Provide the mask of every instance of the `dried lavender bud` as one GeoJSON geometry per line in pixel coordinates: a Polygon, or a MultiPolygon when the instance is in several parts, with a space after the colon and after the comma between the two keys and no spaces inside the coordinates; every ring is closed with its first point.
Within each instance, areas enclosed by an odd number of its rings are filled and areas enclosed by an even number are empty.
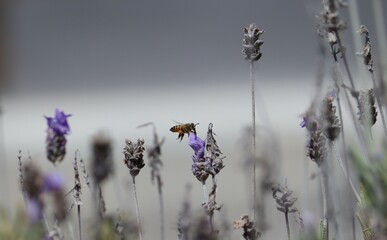
{"type": "Polygon", "coordinates": [[[123,152],[124,156],[125,156],[124,163],[129,168],[130,172],[130,174],[134,177],[138,175],[140,171],[145,165],[143,158],[143,153],[145,149],[143,145],[144,145],[144,140],[140,139],[137,140],[137,143],[133,143],[131,140],[127,139],[125,141],[126,145],[123,152]]]}
{"type": "Polygon", "coordinates": [[[253,24],[250,24],[248,28],[244,28],[244,32],[243,47],[242,53],[249,62],[253,62],[258,60],[261,58],[262,54],[260,50],[261,45],[265,42],[259,40],[260,35],[264,33],[264,31],[259,29],[256,24],[252,23],[253,24]]]}
{"type": "Polygon", "coordinates": [[[326,159],[326,140],[323,134],[323,131],[319,130],[321,131],[315,131],[310,133],[310,139],[307,146],[307,154],[310,158],[313,161],[319,166],[321,166],[322,162],[326,159]]]}
{"type": "Polygon", "coordinates": [[[321,119],[323,123],[323,127],[325,136],[330,140],[333,141],[339,136],[341,129],[339,118],[336,115],[336,108],[333,104],[334,98],[335,100],[335,95],[329,94],[331,95],[326,96],[323,101],[321,111],[321,119]]]}
{"type": "Polygon", "coordinates": [[[20,185],[22,188],[23,184],[23,180],[24,181],[23,177],[22,162],[21,150],[19,150],[18,153],[19,153],[18,155],[19,171],[19,177],[20,185]]]}
{"type": "Polygon", "coordinates": [[[368,29],[363,25],[361,25],[359,32],[363,35],[365,36],[365,41],[364,46],[360,54],[363,58],[364,64],[368,66],[368,69],[372,74],[373,70],[373,61],[371,51],[371,46],[369,34],[368,29]]]}
{"type": "Polygon", "coordinates": [[[40,169],[35,161],[29,161],[23,165],[22,174],[24,177],[24,182],[23,180],[22,191],[26,193],[28,198],[35,199],[42,203],[43,206],[43,204],[41,195],[43,191],[44,187],[44,181],[43,176],[40,169]]]}
{"type": "Polygon", "coordinates": [[[100,132],[93,138],[92,148],[92,152],[93,158],[91,166],[92,166],[91,170],[91,174],[95,183],[99,185],[102,182],[111,174],[112,174],[114,169],[112,153],[111,140],[106,133],[100,132]]]}
{"type": "Polygon", "coordinates": [[[346,7],[345,3],[341,1],[337,2],[336,0],[323,0],[324,8],[323,12],[320,15],[320,19],[322,20],[322,24],[327,32],[335,32],[340,30],[344,30],[346,28],[346,24],[340,19],[338,9],[340,7],[346,7]]]}
{"type": "Polygon", "coordinates": [[[254,222],[250,220],[249,216],[247,215],[242,215],[241,218],[233,222],[233,225],[234,229],[238,229],[243,228],[244,231],[243,236],[245,240],[256,240],[260,238],[261,234],[261,233],[257,231],[254,227],[254,222]]]}
{"type": "Polygon", "coordinates": [[[74,158],[74,164],[73,162],[74,172],[74,178],[75,184],[73,190],[73,194],[75,201],[75,205],[82,205],[81,196],[80,198],[81,194],[82,187],[81,185],[79,173],[78,167],[77,156],[78,152],[76,152],[76,154],[74,158]]]}
{"type": "Polygon", "coordinates": [[[293,206],[297,199],[298,198],[291,197],[291,196],[293,192],[289,190],[286,183],[285,182],[285,186],[280,186],[282,185],[278,184],[272,187],[272,195],[273,197],[276,201],[278,210],[284,213],[295,212],[299,211],[294,207],[293,206]]]}
{"type": "Polygon", "coordinates": [[[47,157],[52,163],[56,165],[64,159],[66,152],[66,145],[67,141],[65,136],[70,132],[70,129],[67,120],[67,118],[71,116],[71,114],[66,114],[62,111],[57,108],[55,111],[55,117],[46,117],[47,123],[48,125],[46,141],[46,153],[47,157]]]}
{"type": "Polygon", "coordinates": [[[320,126],[319,125],[319,121],[314,110],[310,109],[304,114],[302,118],[303,118],[302,122],[300,123],[300,127],[302,128],[306,127],[305,128],[310,132],[316,131],[320,126]]]}
{"type": "Polygon", "coordinates": [[[360,123],[367,126],[372,126],[376,123],[377,119],[377,112],[375,104],[375,94],[373,89],[369,89],[368,91],[360,91],[358,97],[360,105],[358,105],[359,113],[358,111],[359,119],[360,123]]]}
{"type": "Polygon", "coordinates": [[[91,186],[88,173],[86,172],[86,168],[82,157],[80,157],[80,166],[82,170],[83,176],[83,177],[85,180],[86,184],[89,188],[90,190],[91,188],[91,186]]]}
{"type": "Polygon", "coordinates": [[[215,174],[218,174],[225,166],[223,163],[222,159],[224,159],[224,157],[219,157],[223,154],[222,153],[219,148],[214,137],[214,134],[212,130],[213,125],[214,124],[210,123],[208,129],[207,136],[206,151],[206,155],[205,153],[206,158],[210,159],[213,170],[213,171],[210,172],[215,172],[215,174]]]}

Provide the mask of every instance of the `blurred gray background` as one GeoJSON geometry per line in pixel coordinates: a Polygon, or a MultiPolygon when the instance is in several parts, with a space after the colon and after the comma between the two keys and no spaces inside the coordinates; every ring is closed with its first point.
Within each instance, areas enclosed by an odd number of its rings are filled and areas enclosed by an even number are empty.
{"type": "MultiPolygon", "coordinates": [[[[261,37],[265,42],[262,47],[263,57],[255,66],[257,98],[257,123],[262,125],[267,116],[275,132],[282,155],[279,174],[275,178],[284,183],[285,179],[298,198],[297,207],[302,210],[317,198],[316,194],[309,194],[306,188],[315,193],[316,180],[306,184],[305,180],[315,167],[312,163],[305,171],[305,130],[299,128],[300,116],[309,105],[314,93],[316,71],[319,67],[318,38],[315,27],[315,17],[322,9],[320,1],[302,0],[285,1],[275,0],[247,1],[204,0],[186,1],[177,0],[154,1],[2,1],[1,58],[2,68],[0,97],[2,113],[1,118],[1,160],[0,203],[12,211],[23,202],[18,183],[17,157],[19,148],[26,159],[29,154],[40,162],[45,171],[59,171],[67,174],[67,185],[70,190],[73,183],[72,162],[75,150],[79,149],[86,162],[90,161],[90,139],[99,130],[107,130],[114,142],[116,176],[103,186],[108,212],[115,214],[117,208],[135,213],[128,171],[122,162],[125,137],[131,139],[144,138],[147,146],[152,142],[152,128],[137,129],[138,125],[148,122],[155,122],[159,136],[167,138],[162,150],[164,165],[162,172],[165,197],[167,239],[177,239],[176,224],[187,182],[192,184],[191,198],[192,208],[199,211],[202,200],[201,185],[191,173],[191,151],[185,138],[180,144],[176,139],[177,135],[168,131],[177,121],[200,123],[197,127],[198,135],[204,139],[208,124],[213,122],[218,144],[226,157],[226,167],[218,176],[218,202],[225,205],[220,214],[216,213],[215,221],[219,224],[222,216],[230,224],[241,215],[250,212],[250,173],[243,168],[245,157],[242,141],[249,137],[243,130],[251,121],[249,66],[241,54],[243,29],[253,22],[266,31],[261,37]],[[52,116],[57,106],[73,116],[69,119],[72,133],[68,136],[67,157],[57,168],[53,167],[45,158],[45,138],[46,122],[43,116],[52,116]]],[[[150,181],[150,169],[146,166],[137,178],[139,199],[145,239],[157,239],[159,233],[157,191],[150,181]]],[[[375,11],[386,12],[387,4],[384,0],[348,2],[358,4],[361,23],[366,25],[372,34],[377,31],[378,21],[386,24],[386,19],[375,11]]],[[[361,59],[357,63],[354,35],[362,44],[363,38],[349,25],[344,37],[351,66],[361,85],[370,87],[368,82],[362,80],[361,59]]],[[[268,215],[272,223],[266,239],[281,239],[286,237],[283,216],[276,211],[273,201],[268,198],[268,215]]],[[[384,33],[379,31],[379,37],[373,39],[373,53],[377,60],[385,50],[384,33]]],[[[332,61],[326,61],[326,76],[329,83],[332,61]]],[[[84,206],[91,205],[89,192],[84,190],[84,206]]],[[[349,9],[342,9],[341,16],[349,23],[349,9]]],[[[241,230],[232,230],[232,239],[240,239],[241,230]]],[[[320,209],[311,209],[312,214],[320,218],[320,209]]],[[[83,217],[86,222],[92,215],[85,213],[83,217]]]]}

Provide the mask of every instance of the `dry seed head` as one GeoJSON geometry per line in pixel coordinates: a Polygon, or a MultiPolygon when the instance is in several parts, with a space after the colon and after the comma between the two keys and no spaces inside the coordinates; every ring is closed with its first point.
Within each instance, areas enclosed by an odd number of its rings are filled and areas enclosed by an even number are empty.
{"type": "Polygon", "coordinates": [[[324,98],[322,105],[321,112],[321,116],[323,123],[324,133],[327,138],[332,141],[333,141],[339,136],[341,129],[339,118],[336,115],[336,107],[333,105],[334,97],[328,96],[324,98]]]}
{"type": "Polygon", "coordinates": [[[144,149],[145,151],[144,145],[144,141],[143,139],[139,139],[138,138],[137,143],[133,143],[131,140],[127,139],[125,141],[126,145],[123,152],[125,158],[124,160],[124,164],[129,168],[130,172],[130,174],[134,177],[138,175],[140,171],[145,165],[143,157],[144,149]]]}
{"type": "Polygon", "coordinates": [[[77,151],[75,156],[73,165],[74,169],[74,179],[75,183],[73,191],[73,195],[75,200],[75,204],[78,205],[82,205],[81,197],[81,188],[82,190],[80,179],[78,167],[77,157],[78,151],[77,151]]]}
{"type": "Polygon", "coordinates": [[[327,33],[331,32],[335,32],[340,30],[344,30],[346,28],[346,24],[340,19],[338,9],[340,7],[346,7],[347,4],[342,1],[330,0],[323,0],[324,9],[322,13],[320,14],[320,18],[327,33]]]}
{"type": "Polygon", "coordinates": [[[260,47],[263,43],[263,41],[259,40],[260,35],[264,33],[264,31],[259,29],[257,25],[253,23],[251,24],[250,24],[248,28],[244,28],[244,32],[243,47],[242,53],[245,57],[245,59],[251,62],[257,61],[261,58],[262,54],[260,50],[260,47]]]}
{"type": "Polygon", "coordinates": [[[221,157],[222,153],[219,148],[214,137],[214,134],[212,130],[213,125],[214,124],[210,123],[208,129],[206,143],[206,152],[205,157],[210,160],[211,164],[211,168],[212,168],[210,172],[215,172],[213,173],[218,174],[225,166],[223,163],[223,159],[226,157],[221,157]]]}
{"type": "Polygon", "coordinates": [[[362,50],[359,55],[362,57],[363,57],[364,64],[368,66],[368,69],[372,74],[373,70],[373,61],[371,51],[371,46],[369,34],[368,29],[363,25],[361,25],[359,32],[361,34],[365,36],[365,41],[364,46],[362,50]]]}
{"type": "Polygon", "coordinates": [[[375,104],[375,94],[373,89],[369,89],[368,91],[360,91],[358,97],[360,105],[358,105],[359,112],[358,112],[360,124],[367,125],[372,126],[376,123],[377,119],[377,112],[375,104]]]}
{"type": "Polygon", "coordinates": [[[310,138],[307,147],[307,156],[309,156],[312,161],[313,161],[320,167],[322,163],[326,158],[327,153],[326,150],[326,140],[324,136],[322,131],[316,131],[310,133],[310,138]]]}
{"type": "Polygon", "coordinates": [[[93,138],[92,149],[92,157],[93,155],[92,163],[91,174],[96,184],[99,184],[105,180],[114,170],[112,152],[112,146],[111,140],[106,133],[100,132],[93,138]]]}
{"type": "Polygon", "coordinates": [[[44,181],[43,178],[42,174],[38,166],[38,164],[34,161],[30,160],[24,164],[22,170],[22,174],[24,178],[22,189],[28,196],[28,197],[41,200],[41,194],[43,190],[44,181]]]}
{"type": "Polygon", "coordinates": [[[273,197],[276,201],[278,210],[284,213],[295,212],[297,212],[297,209],[293,206],[297,199],[298,198],[291,197],[291,196],[293,192],[289,190],[286,183],[285,184],[284,186],[277,184],[276,185],[272,187],[272,195],[273,197]]]}

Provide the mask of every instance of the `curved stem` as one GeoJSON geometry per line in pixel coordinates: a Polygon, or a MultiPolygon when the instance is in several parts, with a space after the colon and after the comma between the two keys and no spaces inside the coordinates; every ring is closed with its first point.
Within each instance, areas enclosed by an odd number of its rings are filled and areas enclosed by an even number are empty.
{"type": "Polygon", "coordinates": [[[135,176],[132,176],[133,184],[133,189],[135,204],[137,217],[137,221],[138,229],[139,238],[140,240],[144,239],[142,237],[141,226],[140,215],[138,201],[137,193],[136,189],[135,180],[135,176]]]}
{"type": "Polygon", "coordinates": [[[359,194],[354,185],[344,166],[337,149],[335,144],[334,141],[331,141],[331,143],[335,153],[336,159],[344,175],[347,179],[349,183],[353,193],[357,201],[357,202],[361,202],[360,194],[359,194]]]}

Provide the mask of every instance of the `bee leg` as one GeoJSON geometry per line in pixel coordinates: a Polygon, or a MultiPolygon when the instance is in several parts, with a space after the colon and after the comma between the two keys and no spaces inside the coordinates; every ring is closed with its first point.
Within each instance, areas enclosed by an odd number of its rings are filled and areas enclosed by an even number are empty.
{"type": "Polygon", "coordinates": [[[184,133],[179,133],[178,138],[176,139],[180,139],[180,143],[181,142],[184,136],[184,133]]]}

